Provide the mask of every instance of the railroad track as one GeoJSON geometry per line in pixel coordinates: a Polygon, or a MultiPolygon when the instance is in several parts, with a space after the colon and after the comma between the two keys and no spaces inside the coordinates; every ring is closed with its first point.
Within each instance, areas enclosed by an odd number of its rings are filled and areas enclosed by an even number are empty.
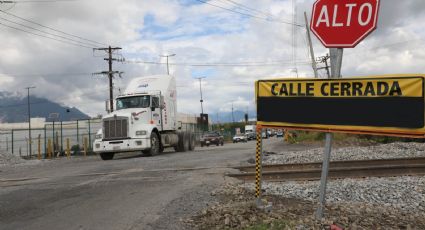
{"type": "MultiPolygon", "coordinates": [[[[332,179],[349,178],[378,177],[388,177],[410,175],[425,175],[425,158],[398,158],[396,159],[368,160],[348,161],[335,161],[330,163],[328,178],[332,179]]],[[[266,181],[277,181],[300,180],[320,180],[322,162],[317,162],[315,163],[287,164],[267,165],[262,165],[262,179],[266,181]]],[[[255,166],[243,166],[235,168],[240,170],[243,173],[227,174],[227,176],[234,177],[246,181],[251,181],[255,180],[255,166]]]]}

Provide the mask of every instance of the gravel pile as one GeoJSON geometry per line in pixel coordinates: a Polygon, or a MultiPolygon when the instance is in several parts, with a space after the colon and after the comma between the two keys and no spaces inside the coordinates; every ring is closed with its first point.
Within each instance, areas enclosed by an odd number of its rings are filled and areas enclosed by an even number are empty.
{"type": "MultiPolygon", "coordinates": [[[[397,142],[393,143],[373,146],[363,147],[346,147],[344,148],[332,149],[331,157],[331,161],[356,160],[381,159],[394,158],[425,157],[425,143],[405,142],[397,142]]],[[[301,151],[287,151],[275,153],[265,153],[263,164],[275,164],[296,163],[319,162],[323,161],[323,148],[316,148],[311,150],[301,151]]]]}
{"type": "Polygon", "coordinates": [[[18,156],[8,153],[0,152],[0,167],[7,166],[27,165],[29,165],[36,164],[40,162],[39,160],[25,160],[18,156]]]}
{"type": "MultiPolygon", "coordinates": [[[[361,203],[366,203],[374,205],[380,205],[383,207],[390,207],[400,209],[406,212],[418,212],[425,213],[425,177],[415,177],[403,176],[405,177],[383,178],[351,179],[330,180],[327,184],[327,203],[350,203],[354,204],[361,203]]],[[[267,194],[278,195],[290,198],[294,198],[306,200],[314,202],[318,202],[320,181],[313,181],[309,182],[295,182],[263,183],[263,188],[267,194]]],[[[254,184],[245,184],[245,188],[254,189],[254,184]]]]}
{"type": "Polygon", "coordinates": [[[219,198],[219,202],[214,202],[196,215],[184,221],[186,223],[194,229],[248,229],[261,223],[261,227],[254,227],[253,229],[331,229],[332,225],[336,225],[344,229],[425,229],[425,212],[421,211],[409,213],[397,208],[380,206],[375,204],[355,203],[328,203],[326,207],[325,218],[319,221],[313,217],[317,207],[317,203],[305,200],[272,195],[268,192],[263,196],[264,201],[274,204],[270,213],[262,211],[256,208],[254,204],[254,192],[237,185],[224,186],[217,191],[214,191],[210,194],[219,198]]]}

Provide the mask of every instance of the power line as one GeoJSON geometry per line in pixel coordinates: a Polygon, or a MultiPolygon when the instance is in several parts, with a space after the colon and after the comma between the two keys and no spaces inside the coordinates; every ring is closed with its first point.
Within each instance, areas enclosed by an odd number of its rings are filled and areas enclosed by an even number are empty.
{"type": "Polygon", "coordinates": [[[41,24],[37,22],[27,19],[11,13],[0,10],[0,12],[1,12],[8,15],[22,20],[39,26],[49,29],[53,31],[67,35],[73,37],[90,42],[95,44],[102,45],[106,45],[106,44],[92,40],[84,38],[80,36],[74,35],[60,30],[47,26],[41,24]]]}
{"type": "Polygon", "coordinates": [[[90,75],[93,73],[33,73],[29,74],[21,73],[14,74],[16,73],[0,73],[0,75],[17,76],[68,76],[85,75],[90,75]]]}
{"type": "MultiPolygon", "coordinates": [[[[258,13],[264,16],[274,18],[276,20],[281,20],[279,19],[278,19],[273,15],[269,13],[265,12],[252,8],[240,3],[231,0],[223,0],[226,1],[232,3],[237,6],[241,9],[244,9],[245,11],[258,13]]],[[[222,0],[220,0],[220,1],[224,1],[222,0]]],[[[290,23],[292,22],[287,22],[290,23]]],[[[282,19],[281,21],[283,21],[282,19]]]]}
{"type": "Polygon", "coordinates": [[[217,8],[219,8],[227,11],[245,16],[246,16],[257,19],[263,20],[269,22],[274,22],[286,24],[291,25],[299,26],[301,27],[303,25],[296,24],[289,22],[278,20],[274,20],[262,17],[259,17],[248,13],[244,13],[236,10],[231,9],[218,5],[202,0],[194,0],[196,1],[213,6],[217,8]]]}
{"type": "MultiPolygon", "coordinates": [[[[240,62],[242,63],[169,63],[169,65],[180,66],[204,67],[212,67],[216,66],[221,67],[261,67],[274,66],[291,65],[294,63],[292,62],[268,62],[260,63],[262,62],[254,63],[256,62],[251,63],[247,62],[246,63],[240,62]]],[[[161,65],[165,65],[168,63],[156,62],[146,61],[126,60],[125,63],[136,64],[142,64],[161,65]]],[[[302,62],[297,62],[297,64],[304,65],[309,65],[312,63],[308,61],[304,61],[302,62]]]]}
{"type": "Polygon", "coordinates": [[[37,36],[46,38],[57,41],[71,45],[78,46],[86,48],[92,49],[92,47],[87,46],[71,42],[50,37],[40,34],[34,33],[30,31],[25,30],[15,27],[8,25],[5,24],[0,22],[0,25],[20,31],[37,36]]]}
{"type": "Polygon", "coordinates": [[[0,19],[2,19],[8,22],[24,27],[30,29],[46,34],[53,36],[55,36],[64,39],[74,42],[84,45],[89,46],[93,45],[92,44],[76,40],[63,36],[51,33],[41,30],[38,29],[33,27],[10,20],[2,17],[0,17],[0,19]]]}
{"type": "Polygon", "coordinates": [[[18,1],[0,1],[0,3],[48,3],[55,2],[53,3],[62,2],[70,2],[79,1],[77,0],[22,0],[18,1]]]}

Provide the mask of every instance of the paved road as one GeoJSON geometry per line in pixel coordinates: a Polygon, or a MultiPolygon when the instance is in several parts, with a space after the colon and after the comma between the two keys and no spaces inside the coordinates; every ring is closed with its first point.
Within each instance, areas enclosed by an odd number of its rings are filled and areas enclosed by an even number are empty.
{"type": "Polygon", "coordinates": [[[96,157],[67,159],[63,158],[34,165],[11,168],[0,167],[0,229],[134,229],[182,229],[179,219],[192,214],[203,207],[212,199],[210,192],[225,181],[224,172],[235,172],[231,167],[247,163],[248,159],[254,157],[255,152],[255,141],[246,143],[228,144],[223,146],[203,148],[198,147],[196,151],[180,153],[167,152],[153,157],[143,157],[133,154],[122,154],[117,156],[111,161],[103,161],[96,157]]]}

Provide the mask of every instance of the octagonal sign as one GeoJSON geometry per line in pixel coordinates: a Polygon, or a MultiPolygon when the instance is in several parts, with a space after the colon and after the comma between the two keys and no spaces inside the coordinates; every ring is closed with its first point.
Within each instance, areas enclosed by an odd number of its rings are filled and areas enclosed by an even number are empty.
{"type": "Polygon", "coordinates": [[[318,38],[322,42],[325,47],[332,48],[353,48],[362,40],[376,28],[379,6],[379,0],[318,0],[313,4],[313,9],[310,26],[311,30],[318,38]]]}

